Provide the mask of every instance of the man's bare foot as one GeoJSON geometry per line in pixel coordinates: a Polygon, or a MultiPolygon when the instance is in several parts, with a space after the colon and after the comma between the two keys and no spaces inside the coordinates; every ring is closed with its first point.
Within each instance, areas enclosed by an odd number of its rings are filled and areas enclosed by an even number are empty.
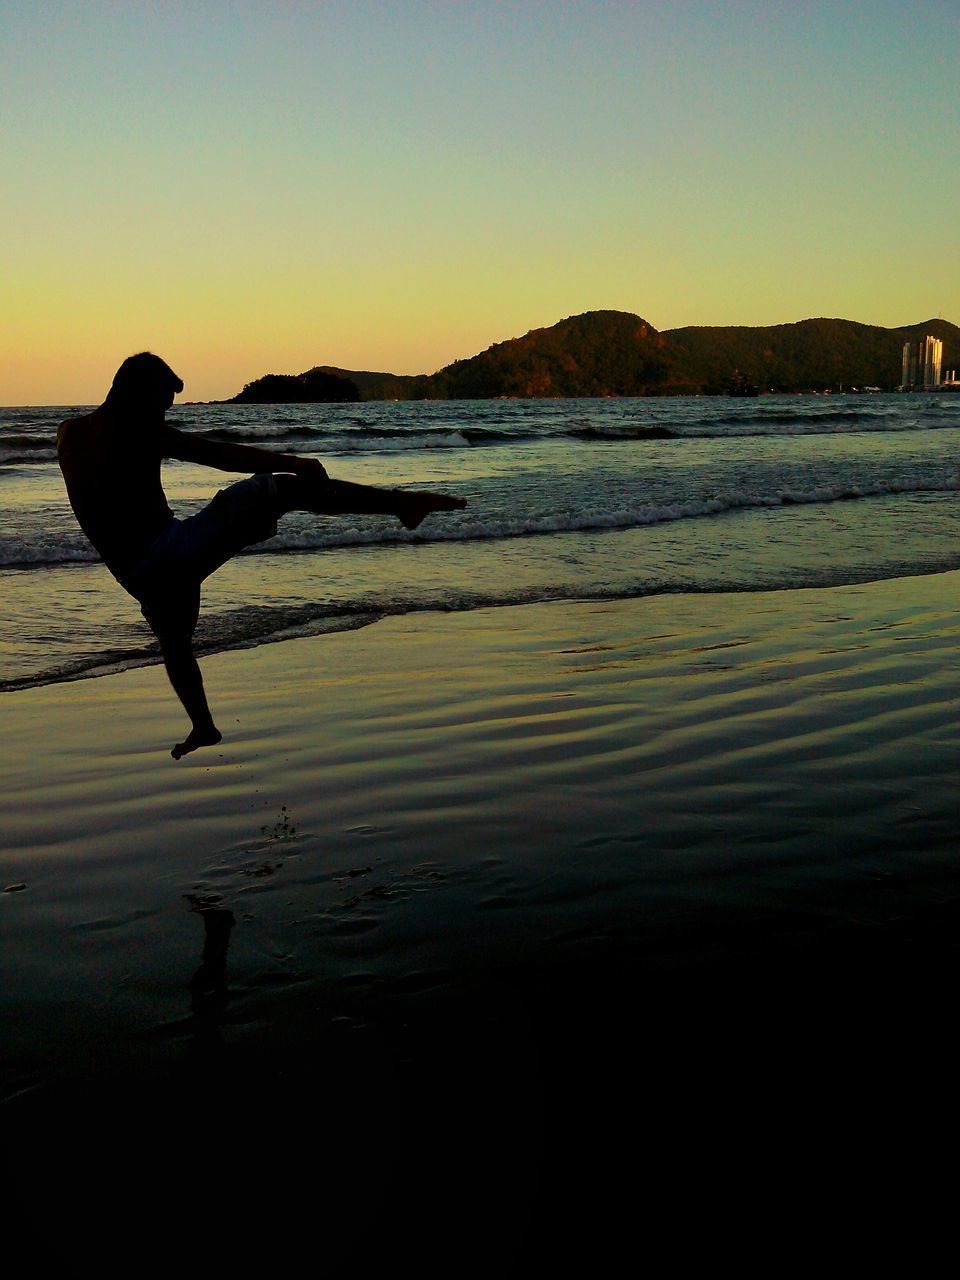
{"type": "Polygon", "coordinates": [[[184,742],[176,744],[172,749],[171,754],[173,758],[177,760],[201,747],[215,745],[221,741],[223,735],[212,723],[209,727],[202,729],[194,728],[184,742]]]}
{"type": "Polygon", "coordinates": [[[424,491],[420,492],[416,491],[410,492],[402,491],[402,504],[396,515],[408,530],[414,530],[432,512],[464,509],[467,505],[466,500],[448,495],[424,491]]]}

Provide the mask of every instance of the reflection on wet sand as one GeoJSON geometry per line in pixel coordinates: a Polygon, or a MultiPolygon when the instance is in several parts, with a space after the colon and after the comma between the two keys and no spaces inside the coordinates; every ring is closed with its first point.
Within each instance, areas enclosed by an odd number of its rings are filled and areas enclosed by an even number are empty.
{"type": "Polygon", "coordinates": [[[201,916],[204,926],[204,944],[201,964],[190,980],[194,1012],[222,1003],[227,999],[226,973],[226,962],[231,934],[236,922],[234,914],[230,910],[211,908],[194,908],[201,916]]]}

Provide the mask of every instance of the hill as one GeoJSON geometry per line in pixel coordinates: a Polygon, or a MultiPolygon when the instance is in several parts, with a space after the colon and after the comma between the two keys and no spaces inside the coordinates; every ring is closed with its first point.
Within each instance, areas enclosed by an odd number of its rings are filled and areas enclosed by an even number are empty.
{"type": "Polygon", "coordinates": [[[355,382],[348,377],[333,374],[321,369],[313,369],[298,375],[268,374],[245,385],[242,391],[231,399],[230,403],[285,403],[352,402],[361,400],[361,394],[355,382]]]}
{"type": "Polygon", "coordinates": [[[812,319],[777,326],[688,327],[660,332],[638,315],[616,311],[596,311],[579,315],[494,345],[471,358],[457,361],[430,375],[410,376],[318,366],[300,375],[269,375],[247,385],[234,402],[251,403],[334,400],[435,399],[637,396],[668,394],[722,393],[738,376],[767,389],[785,392],[856,386],[895,387],[899,384],[903,343],[930,334],[944,340],[943,369],[960,368],[960,328],[939,318],[890,330],[840,319],[812,319]]]}
{"type": "Polygon", "coordinates": [[[432,380],[443,398],[642,396],[660,391],[672,370],[663,338],[653,326],[635,314],[601,310],[565,319],[552,327],[534,330],[520,338],[497,344],[470,359],[455,362],[441,370],[432,380]]]}
{"type": "Polygon", "coordinates": [[[944,341],[944,370],[960,364],[960,328],[939,319],[894,329],[886,329],[845,320],[820,318],[769,327],[691,327],[668,331],[664,336],[683,378],[704,391],[722,390],[736,370],[765,389],[791,391],[872,385],[893,389],[900,381],[902,348],[905,342],[930,334],[944,341]]]}
{"type": "Polygon", "coordinates": [[[324,365],[310,372],[323,373],[352,381],[358,387],[362,400],[404,400],[426,398],[431,398],[430,391],[431,375],[398,375],[389,373],[365,371],[355,371],[324,365]]]}

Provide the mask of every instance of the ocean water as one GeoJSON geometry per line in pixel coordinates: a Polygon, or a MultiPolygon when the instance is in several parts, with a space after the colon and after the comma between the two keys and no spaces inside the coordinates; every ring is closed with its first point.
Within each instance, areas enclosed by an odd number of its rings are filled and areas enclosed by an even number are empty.
{"type": "MultiPolygon", "coordinates": [[[[362,483],[441,489],[469,499],[466,511],[432,516],[412,534],[390,518],[288,516],[276,537],[238,557],[206,582],[197,649],[208,652],[367,624],[383,616],[419,610],[459,610],[532,601],[824,586],[960,568],[960,395],[858,395],[725,398],[441,402],[290,406],[176,405],[168,418],[182,429],[319,457],[333,476],[362,483]]],[[[77,407],[0,408],[0,690],[81,678],[158,660],[157,650],[135,604],[105,571],[73,519],[54,457],[55,426],[77,407]]],[[[171,504],[181,515],[194,511],[234,476],[172,461],[163,474],[171,504]]]]}

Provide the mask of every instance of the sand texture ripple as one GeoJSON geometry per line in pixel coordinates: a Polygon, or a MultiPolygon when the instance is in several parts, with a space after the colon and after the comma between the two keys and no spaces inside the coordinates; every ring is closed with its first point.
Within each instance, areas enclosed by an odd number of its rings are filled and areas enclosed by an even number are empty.
{"type": "Polygon", "coordinates": [[[183,725],[158,667],[4,695],[8,749],[3,758],[4,1076],[11,1169],[22,1194],[42,1176],[44,1205],[70,1206],[82,1233],[100,1196],[138,1223],[167,1222],[198,1196],[226,1215],[219,1245],[232,1257],[274,1257],[277,1212],[297,1247],[316,1229],[328,1273],[370,1274],[388,1258],[419,1264],[422,1274],[555,1274],[563,1259],[582,1274],[609,1274],[616,1251],[636,1230],[661,1243],[684,1217],[729,1246],[744,1194],[771,1230],[794,1231],[812,1168],[830,1204],[841,1188],[838,1151],[852,1165],[857,1197],[899,1188],[917,1137],[904,1105],[952,1133],[956,1103],[942,1090],[946,1033],[938,1022],[957,964],[958,576],[949,574],[827,589],[553,604],[391,618],[367,628],[213,656],[205,669],[225,741],[176,765],[166,754],[183,725]],[[243,1206],[256,1199],[267,1218],[240,1243],[243,1206]],[[216,1187],[206,1186],[211,1144],[217,1153],[216,1187]]]}

